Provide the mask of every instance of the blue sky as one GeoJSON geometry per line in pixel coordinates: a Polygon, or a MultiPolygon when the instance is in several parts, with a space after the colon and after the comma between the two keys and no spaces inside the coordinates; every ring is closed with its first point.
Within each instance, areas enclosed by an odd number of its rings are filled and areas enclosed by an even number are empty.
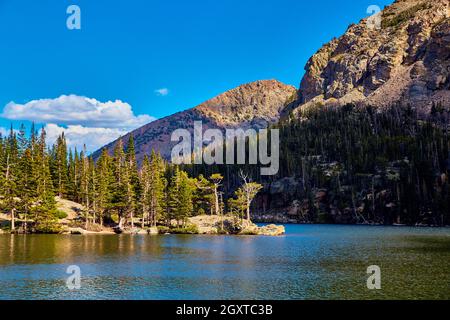
{"type": "Polygon", "coordinates": [[[89,148],[93,149],[119,133],[135,128],[146,122],[195,106],[204,101],[241,84],[261,79],[276,79],[298,87],[306,60],[327,41],[342,34],[349,24],[368,16],[366,10],[369,5],[376,4],[382,8],[393,1],[389,0],[319,0],[313,1],[291,0],[131,0],[124,1],[89,0],[0,0],[0,107],[3,111],[0,126],[6,128],[11,122],[17,127],[19,123],[33,120],[48,127],[51,136],[65,129],[71,131],[71,145],[78,145],[84,138],[90,141],[89,148]],[[66,27],[67,7],[73,3],[81,8],[81,30],[70,30],[66,27]],[[38,100],[30,109],[27,103],[38,100]]]}

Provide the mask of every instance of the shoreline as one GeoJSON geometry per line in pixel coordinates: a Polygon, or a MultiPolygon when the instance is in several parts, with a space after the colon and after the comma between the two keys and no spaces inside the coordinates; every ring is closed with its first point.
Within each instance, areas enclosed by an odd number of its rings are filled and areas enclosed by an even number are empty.
{"type": "MultiPolygon", "coordinates": [[[[134,227],[128,226],[121,228],[118,226],[101,226],[96,224],[88,225],[86,229],[82,227],[72,225],[66,219],[63,224],[61,219],[58,222],[60,229],[56,232],[25,232],[17,225],[15,232],[0,229],[0,234],[4,233],[15,234],[66,234],[77,235],[100,234],[132,234],[153,235],[176,234],[197,234],[220,235],[250,235],[279,236],[285,234],[285,229],[283,225],[268,224],[261,226],[256,225],[252,221],[238,218],[234,216],[227,215],[223,216],[211,215],[198,215],[187,219],[181,226],[178,221],[174,220],[170,221],[169,225],[161,225],[149,227],[143,226],[139,226],[139,222],[135,221],[134,227]]],[[[33,230],[31,226],[29,230],[33,230]]]]}
{"type": "MultiPolygon", "coordinates": [[[[0,235],[62,235],[79,236],[102,235],[114,235],[153,236],[180,235],[207,236],[232,236],[236,237],[247,236],[275,236],[275,235],[243,233],[228,234],[226,233],[182,233],[178,232],[170,233],[172,232],[162,233],[153,233],[140,229],[139,232],[127,232],[117,233],[113,231],[106,230],[100,231],[95,231],[83,230],[83,232],[75,232],[67,231],[60,233],[23,233],[6,231],[0,228],[0,235]]],[[[442,226],[422,225],[418,226],[410,225],[393,225],[371,224],[332,224],[310,223],[284,223],[284,225],[293,225],[291,226],[300,225],[327,226],[356,226],[379,227],[400,228],[427,229],[450,229],[450,226],[442,226]]],[[[258,224],[264,224],[264,226],[271,225],[268,223],[263,223],[255,222],[258,224]]],[[[286,232],[276,235],[277,236],[286,235],[286,232]]]]}

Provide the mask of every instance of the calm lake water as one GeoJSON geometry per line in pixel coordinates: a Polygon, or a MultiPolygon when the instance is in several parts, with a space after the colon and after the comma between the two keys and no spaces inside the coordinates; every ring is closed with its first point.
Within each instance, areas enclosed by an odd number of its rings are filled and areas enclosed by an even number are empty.
{"type": "Polygon", "coordinates": [[[287,235],[280,237],[163,235],[165,236],[97,235],[79,236],[71,235],[0,235],[0,299],[367,299],[450,299],[450,229],[317,225],[286,225],[287,235]],[[66,287],[66,270],[69,265],[78,265],[81,269],[81,289],[72,291],[66,287]],[[366,270],[369,265],[378,265],[381,269],[381,290],[368,290],[366,286],[367,275],[366,270]]]}

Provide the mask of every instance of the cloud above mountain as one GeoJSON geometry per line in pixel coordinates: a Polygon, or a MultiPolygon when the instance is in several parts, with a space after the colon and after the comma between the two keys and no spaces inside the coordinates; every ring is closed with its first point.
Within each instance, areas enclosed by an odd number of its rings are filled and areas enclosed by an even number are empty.
{"type": "Polygon", "coordinates": [[[85,143],[88,151],[94,151],[104,145],[137,128],[156,119],[148,115],[135,115],[130,104],[119,100],[103,102],[93,98],[75,95],[61,95],[60,97],[52,99],[45,99],[33,100],[24,104],[20,104],[11,102],[4,107],[1,117],[11,120],[16,120],[31,121],[45,124],[49,144],[54,142],[58,136],[64,131],[67,141],[69,147],[77,147],[79,150],[85,143]]]}
{"type": "Polygon", "coordinates": [[[51,123],[44,126],[47,136],[47,140],[49,144],[54,142],[57,138],[60,135],[64,132],[68,146],[74,148],[76,147],[78,151],[82,150],[84,145],[86,145],[86,149],[91,152],[98,149],[121,136],[125,135],[127,131],[115,128],[87,127],[79,125],[70,125],[66,127],[59,126],[51,123]]]}

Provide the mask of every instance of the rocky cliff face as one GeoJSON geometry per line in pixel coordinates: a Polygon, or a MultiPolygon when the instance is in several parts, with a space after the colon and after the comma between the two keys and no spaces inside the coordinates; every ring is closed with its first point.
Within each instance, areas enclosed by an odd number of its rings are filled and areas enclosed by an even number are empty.
{"type": "MultiPolygon", "coordinates": [[[[252,128],[256,129],[265,128],[270,124],[278,121],[282,110],[296,95],[296,89],[275,80],[258,81],[237,87],[203,103],[196,107],[155,121],[133,131],[122,138],[125,147],[132,133],[135,141],[137,161],[141,162],[146,154],[150,154],[152,148],[166,158],[170,158],[172,148],[177,142],[170,142],[172,132],[177,129],[183,128],[193,132],[194,121],[202,121],[204,130],[211,128],[225,129],[238,127],[243,129],[252,128]]],[[[117,141],[114,141],[106,146],[111,153],[117,141]]],[[[94,158],[99,156],[99,150],[94,154],[94,158]]]]}
{"type": "MultiPolygon", "coordinates": [[[[155,149],[168,159],[173,145],[170,140],[171,133],[177,128],[185,128],[192,131],[194,121],[202,121],[204,129],[241,127],[265,128],[268,124],[276,122],[291,111],[311,106],[355,104],[360,105],[370,105],[382,108],[396,103],[409,104],[428,113],[433,103],[441,103],[445,106],[450,105],[450,5],[448,0],[398,0],[378,14],[380,21],[379,26],[374,20],[364,19],[357,24],[350,25],[344,35],[328,43],[309,59],[305,68],[306,72],[301,82],[298,92],[292,87],[274,80],[258,81],[243,85],[222,94],[196,107],[150,123],[130,133],[122,138],[125,146],[131,133],[135,139],[138,161],[142,161],[144,155],[155,149]]],[[[105,146],[111,151],[117,141],[105,146]]],[[[93,157],[100,155],[97,150],[93,157]]]]}
{"type": "Polygon", "coordinates": [[[450,0],[398,0],[378,14],[381,20],[379,27],[372,20],[364,19],[358,24],[351,25],[343,36],[328,43],[309,59],[305,68],[306,72],[301,82],[298,99],[294,108],[318,105],[342,105],[349,103],[369,105],[380,107],[391,105],[397,102],[408,103],[428,112],[433,102],[449,105],[450,99],[450,14],[450,0]]]}

